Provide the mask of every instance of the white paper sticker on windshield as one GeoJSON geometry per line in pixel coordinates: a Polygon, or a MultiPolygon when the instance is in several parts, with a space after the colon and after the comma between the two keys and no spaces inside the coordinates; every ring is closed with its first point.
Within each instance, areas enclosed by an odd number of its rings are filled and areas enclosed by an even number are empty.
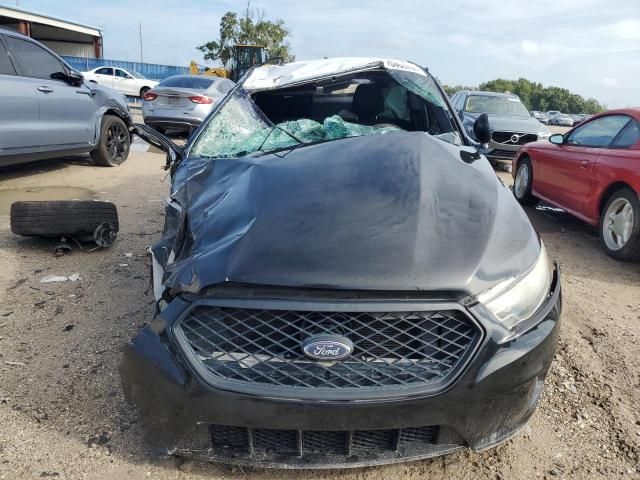
{"type": "Polygon", "coordinates": [[[404,61],[392,60],[384,60],[383,64],[385,68],[390,69],[408,71],[426,76],[425,72],[417,66],[409,62],[404,61]]]}

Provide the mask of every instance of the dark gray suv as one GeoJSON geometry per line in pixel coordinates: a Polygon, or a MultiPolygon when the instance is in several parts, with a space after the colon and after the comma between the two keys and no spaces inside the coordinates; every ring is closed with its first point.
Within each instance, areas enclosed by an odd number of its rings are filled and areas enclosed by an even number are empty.
{"type": "Polygon", "coordinates": [[[470,136],[474,139],[473,126],[475,121],[480,114],[484,113],[488,115],[492,131],[491,139],[483,153],[493,162],[511,162],[522,145],[534,141],[548,139],[551,133],[548,128],[531,115],[518,96],[513,94],[481,91],[459,91],[452,96],[451,101],[463,122],[464,128],[470,136]]]}
{"type": "Polygon", "coordinates": [[[129,153],[130,141],[129,129],[131,118],[125,97],[111,89],[92,84],[85,84],[82,75],[72,69],[52,51],[32,39],[12,30],[0,28],[0,134],[0,166],[81,153],[89,153],[97,165],[116,166],[125,161],[129,153]]]}

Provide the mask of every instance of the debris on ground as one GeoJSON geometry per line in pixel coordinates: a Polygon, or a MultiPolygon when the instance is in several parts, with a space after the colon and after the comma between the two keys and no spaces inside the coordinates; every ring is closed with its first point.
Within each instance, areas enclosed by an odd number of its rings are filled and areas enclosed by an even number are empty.
{"type": "Polygon", "coordinates": [[[73,282],[83,279],[82,278],[79,273],[75,273],[69,276],[47,275],[41,279],[41,283],[64,282],[69,280],[73,282]]]}

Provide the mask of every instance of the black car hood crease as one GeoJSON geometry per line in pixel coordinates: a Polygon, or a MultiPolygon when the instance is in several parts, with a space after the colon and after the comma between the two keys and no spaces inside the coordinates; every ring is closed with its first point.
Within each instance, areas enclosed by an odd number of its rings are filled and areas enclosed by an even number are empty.
{"type": "MultiPolygon", "coordinates": [[[[212,285],[229,282],[276,286],[371,290],[454,290],[475,294],[527,269],[535,260],[541,247],[525,214],[484,159],[469,164],[460,160],[460,148],[421,132],[405,132],[343,139],[264,156],[214,160],[190,158],[181,163],[175,172],[172,195],[186,213],[186,227],[175,243],[183,243],[173,263],[160,260],[165,269],[164,284],[167,288],[194,293],[212,285]]],[[[167,259],[180,219],[169,215],[164,238],[153,247],[156,258],[167,259]]]]}

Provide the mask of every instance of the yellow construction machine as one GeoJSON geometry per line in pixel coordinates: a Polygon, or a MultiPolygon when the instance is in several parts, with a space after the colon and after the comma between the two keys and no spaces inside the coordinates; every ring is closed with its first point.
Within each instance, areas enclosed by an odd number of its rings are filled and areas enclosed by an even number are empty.
{"type": "Polygon", "coordinates": [[[252,45],[235,45],[233,48],[233,56],[229,63],[230,67],[228,70],[222,67],[200,67],[193,59],[190,64],[190,73],[193,75],[206,75],[232,79],[234,81],[238,81],[248,69],[262,64],[267,63],[267,51],[265,47],[252,45]]]}

